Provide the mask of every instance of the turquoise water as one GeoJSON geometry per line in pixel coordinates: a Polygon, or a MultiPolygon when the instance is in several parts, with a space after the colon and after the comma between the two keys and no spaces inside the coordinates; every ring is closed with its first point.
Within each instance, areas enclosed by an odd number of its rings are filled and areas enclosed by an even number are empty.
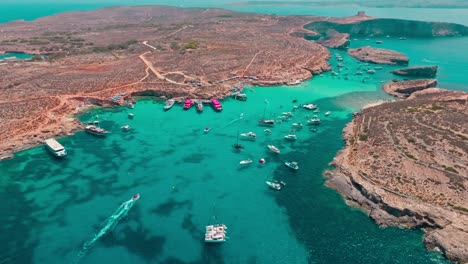
{"type": "MultiPolygon", "coordinates": [[[[102,126],[112,132],[105,138],[98,138],[82,132],[59,140],[67,148],[69,155],[64,161],[53,158],[42,146],[17,153],[14,159],[0,162],[0,197],[3,201],[0,216],[0,263],[9,263],[279,263],[448,263],[443,257],[424,248],[421,231],[392,228],[380,228],[358,209],[347,206],[336,192],[324,186],[323,172],[343,144],[340,131],[351,118],[351,113],[372,102],[391,99],[379,89],[380,84],[395,77],[388,73],[395,66],[386,66],[372,75],[357,76],[352,73],[374,66],[358,62],[341,51],[332,51],[331,64],[338,73],[334,53],[342,54],[346,67],[336,77],[328,73],[294,87],[256,88],[245,90],[249,97],[247,102],[223,100],[223,113],[216,113],[207,106],[201,115],[193,109],[184,112],[179,104],[167,112],[162,112],[162,101],[140,100],[134,109],[122,108],[93,110],[78,117],[83,121],[90,121],[98,114],[102,126]],[[311,113],[299,108],[291,121],[276,125],[268,136],[255,122],[264,115],[274,118],[282,112],[291,111],[294,98],[301,103],[315,102],[320,106],[322,123],[316,133],[304,128],[296,132],[299,140],[287,143],[283,138],[289,131],[293,122],[304,122],[311,113]],[[83,258],[78,257],[82,245],[102,228],[104,221],[125,201],[136,193],[142,196],[123,219],[91,248],[83,258]],[[229,227],[229,241],[220,245],[207,245],[203,243],[204,226],[212,222],[212,215],[229,227]],[[245,148],[241,153],[234,152],[231,146],[237,141],[236,134],[249,131],[255,132],[259,136],[255,142],[241,141],[245,148]],[[264,181],[272,178],[288,183],[280,192],[267,189],[264,181]],[[294,173],[282,164],[287,160],[299,161],[300,170],[294,173]],[[283,152],[275,156],[265,147],[273,143],[283,152]],[[249,158],[256,161],[248,167],[241,168],[238,161],[249,158]],[[127,124],[133,129],[123,133],[120,127],[127,124]],[[213,127],[209,134],[202,133],[205,126],[213,127]],[[256,162],[260,157],[268,161],[263,166],[256,162]],[[133,120],[126,118],[129,112],[136,114],[133,120]],[[329,117],[324,116],[325,111],[333,111],[329,117]]],[[[464,70],[466,55],[447,50],[464,50],[468,38],[448,38],[429,40],[410,39],[403,41],[390,39],[379,46],[405,52],[411,59],[411,65],[435,64],[440,66],[439,79],[443,87],[467,91],[464,70]]],[[[65,11],[61,6],[44,5],[43,12],[30,9],[12,13],[10,17],[33,19],[48,12],[65,11]]],[[[87,4],[67,5],[68,10],[85,10],[87,4]]],[[[355,40],[351,46],[374,45],[372,41],[355,40]]],[[[285,13],[292,9],[281,7],[285,13]]]]}
{"type": "Polygon", "coordinates": [[[18,59],[30,59],[34,56],[33,55],[24,53],[6,53],[4,54],[0,54],[0,60],[7,58],[11,58],[14,57],[18,59]]]}

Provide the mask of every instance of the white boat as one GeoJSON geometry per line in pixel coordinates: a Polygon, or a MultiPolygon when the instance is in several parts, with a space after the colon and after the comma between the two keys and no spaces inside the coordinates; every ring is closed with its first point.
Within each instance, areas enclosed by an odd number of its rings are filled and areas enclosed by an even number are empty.
{"type": "Polygon", "coordinates": [[[284,164],[288,167],[294,170],[298,170],[299,168],[298,163],[296,162],[287,162],[287,160],[284,164]]]}
{"type": "Polygon", "coordinates": [[[296,128],[302,128],[303,126],[303,124],[301,123],[293,123],[292,126],[296,128]]]}
{"type": "Polygon", "coordinates": [[[286,139],[289,140],[296,140],[297,138],[297,136],[293,134],[289,134],[283,137],[286,139]]]}
{"type": "Polygon", "coordinates": [[[267,145],[268,148],[272,151],[279,154],[280,152],[280,150],[276,147],[273,145],[267,145]]]}
{"type": "Polygon", "coordinates": [[[248,133],[244,133],[240,134],[241,137],[245,139],[249,139],[254,140],[256,139],[256,134],[252,132],[246,132],[248,133]]]}
{"type": "Polygon", "coordinates": [[[244,165],[249,164],[253,162],[253,160],[249,159],[245,160],[240,161],[240,165],[244,165]]]}
{"type": "Polygon", "coordinates": [[[370,69],[366,71],[368,74],[375,74],[375,70],[370,69]]]}
{"type": "Polygon", "coordinates": [[[282,115],[285,116],[291,117],[295,115],[291,112],[283,112],[282,115]]]}
{"type": "Polygon", "coordinates": [[[175,105],[175,100],[171,99],[170,99],[168,100],[167,100],[164,106],[164,110],[166,110],[166,111],[173,107],[174,103],[175,105]]]}
{"type": "Polygon", "coordinates": [[[125,131],[129,131],[130,130],[130,126],[128,125],[124,125],[126,126],[122,126],[121,129],[125,131]]]}
{"type": "Polygon", "coordinates": [[[262,119],[258,121],[258,124],[264,126],[273,126],[275,125],[275,121],[273,120],[266,120],[262,119]]]}
{"type": "Polygon", "coordinates": [[[217,224],[213,225],[210,225],[206,226],[205,238],[205,242],[208,243],[219,243],[224,242],[226,241],[228,237],[226,236],[227,230],[226,232],[227,228],[224,224],[217,224]]]}
{"type": "Polygon", "coordinates": [[[266,181],[266,184],[271,188],[276,190],[280,190],[282,188],[280,183],[275,182],[271,181],[266,181]]]}
{"type": "Polygon", "coordinates": [[[204,133],[208,133],[211,129],[210,127],[205,127],[204,129],[204,133]]]}
{"type": "Polygon", "coordinates": [[[310,125],[316,125],[320,124],[321,121],[316,114],[315,116],[314,114],[313,118],[308,120],[307,123],[310,125]]]}
{"type": "Polygon", "coordinates": [[[271,131],[270,129],[265,129],[264,132],[268,134],[272,132],[271,131]]]}
{"type": "Polygon", "coordinates": [[[86,132],[87,132],[94,135],[103,136],[107,135],[109,132],[106,130],[102,128],[93,125],[89,125],[85,127],[86,132]]]}
{"type": "Polygon", "coordinates": [[[57,157],[64,157],[68,154],[67,153],[65,149],[58,141],[53,138],[51,138],[45,140],[46,147],[50,153],[57,157]]]}
{"type": "Polygon", "coordinates": [[[129,119],[133,119],[134,118],[134,114],[133,113],[129,113],[128,116],[129,119]]]}
{"type": "Polygon", "coordinates": [[[325,113],[325,116],[329,116],[331,113],[332,112],[328,111],[325,113]]]}
{"type": "Polygon", "coordinates": [[[314,104],[306,104],[302,106],[302,107],[306,109],[311,110],[317,109],[318,106],[314,104]]]}

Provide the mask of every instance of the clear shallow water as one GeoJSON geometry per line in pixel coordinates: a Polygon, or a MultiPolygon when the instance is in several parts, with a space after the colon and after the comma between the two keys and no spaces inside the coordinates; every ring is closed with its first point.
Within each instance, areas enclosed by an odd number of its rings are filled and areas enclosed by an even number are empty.
{"type": "Polygon", "coordinates": [[[422,232],[391,228],[381,229],[357,209],[348,207],[336,192],[324,186],[322,174],[328,163],[342,146],[341,129],[351,119],[351,113],[366,103],[388,98],[377,91],[375,85],[336,79],[326,75],[295,87],[257,88],[248,92],[248,102],[225,100],[223,113],[216,113],[207,106],[202,114],[197,114],[194,108],[184,112],[178,104],[168,112],[162,112],[162,104],[148,100],[139,101],[134,109],[127,108],[96,110],[81,116],[81,120],[88,121],[99,115],[102,126],[112,132],[107,138],[98,138],[82,132],[60,140],[67,148],[69,155],[64,161],[52,158],[42,146],[18,153],[14,159],[0,163],[1,184],[0,195],[6,202],[0,219],[3,244],[2,259],[17,263],[69,263],[74,261],[82,244],[96,233],[105,219],[122,203],[138,192],[141,196],[127,216],[82,259],[81,263],[374,263],[445,263],[441,256],[426,251],[421,242],[422,232]],[[292,99],[299,99],[301,103],[314,102],[320,104],[322,123],[315,134],[306,128],[296,132],[299,138],[296,142],[287,142],[282,138],[290,131],[292,121],[305,123],[308,112],[299,108],[291,121],[278,124],[268,136],[256,124],[266,108],[266,116],[273,116],[292,109],[292,99]],[[204,245],[202,231],[213,215],[229,227],[230,240],[222,245],[204,245]],[[238,132],[255,131],[259,138],[254,142],[243,142],[245,150],[239,153],[232,150],[238,132]],[[267,189],[264,180],[273,178],[287,182],[287,186],[278,192],[267,189]],[[257,162],[246,168],[240,168],[239,161],[248,158],[256,160],[265,157],[268,163],[260,166],[257,162]],[[297,160],[302,168],[297,172],[292,172],[282,164],[286,160],[297,160]],[[267,150],[266,144],[274,144],[283,152],[275,156],[267,150]],[[125,134],[119,128],[128,123],[133,129],[125,134]],[[202,131],[206,125],[213,129],[206,135],[202,131]],[[131,111],[136,115],[132,121],[126,117],[131,111]],[[323,112],[332,111],[330,117],[324,117],[323,112]],[[269,106],[264,101],[267,97],[269,106]]]}
{"type": "Polygon", "coordinates": [[[20,53],[6,53],[4,54],[0,54],[0,60],[7,58],[11,58],[14,57],[18,59],[30,59],[34,56],[30,54],[20,53]]]}

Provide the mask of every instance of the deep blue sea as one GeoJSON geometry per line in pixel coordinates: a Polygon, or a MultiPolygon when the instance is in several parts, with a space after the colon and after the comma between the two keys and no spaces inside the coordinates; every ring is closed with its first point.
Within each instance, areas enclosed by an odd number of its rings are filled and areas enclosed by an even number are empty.
{"type": "MultiPolygon", "coordinates": [[[[55,159],[41,146],[17,153],[14,159],[0,162],[0,197],[3,202],[0,208],[0,263],[143,263],[364,263],[448,263],[440,254],[427,251],[422,244],[422,231],[393,228],[380,228],[359,209],[347,206],[339,194],[325,186],[322,174],[339,149],[343,148],[342,129],[351,119],[352,113],[367,104],[392,99],[381,91],[380,84],[396,77],[387,72],[396,67],[386,66],[372,75],[355,77],[354,72],[369,67],[338,51],[331,50],[331,54],[340,53],[347,68],[337,76],[325,73],[297,86],[255,87],[246,90],[248,101],[221,100],[225,110],[218,114],[207,106],[201,115],[193,109],[184,112],[179,104],[165,113],[162,109],[164,102],[149,98],[140,99],[134,108],[95,109],[77,117],[84,122],[99,118],[101,126],[112,133],[103,139],[83,132],[58,140],[68,149],[68,157],[62,160],[55,159]],[[205,225],[213,223],[213,217],[228,226],[229,240],[223,244],[211,245],[203,243],[205,225]],[[319,106],[322,123],[314,133],[307,127],[291,132],[293,122],[305,123],[314,114],[302,108],[294,109],[298,103],[314,103],[319,106]],[[265,127],[257,127],[257,119],[265,117],[278,118],[282,112],[294,111],[291,120],[277,124],[269,134],[264,132],[265,127]],[[238,140],[246,148],[239,153],[230,146],[238,141],[237,134],[250,131],[256,132],[256,141],[238,140]],[[287,183],[280,192],[269,189],[264,182],[274,179],[287,183]],[[284,161],[298,161],[300,169],[296,172],[284,166],[284,161]],[[137,192],[142,196],[129,207],[122,205],[137,192]],[[268,144],[276,145],[282,152],[276,155],[267,149],[268,144]],[[296,133],[298,140],[290,142],[283,138],[288,133],[296,133]],[[240,166],[238,162],[245,159],[255,160],[250,166],[240,166]],[[98,233],[98,239],[83,250],[86,241],[91,241],[98,233]],[[122,125],[131,125],[128,133],[121,130],[122,125]],[[209,133],[202,132],[206,126],[212,127],[209,133]],[[267,159],[265,164],[257,163],[260,158],[267,159]],[[130,112],[135,115],[134,119],[127,119],[130,112]],[[344,78],[346,71],[350,73],[348,80],[344,78]],[[323,114],[331,110],[329,117],[323,114]]],[[[386,37],[380,46],[406,53],[411,58],[410,65],[438,65],[440,86],[449,89],[468,91],[466,69],[467,52],[458,52],[467,46],[468,38],[408,39],[403,41],[386,37]]],[[[0,4],[0,22],[18,19],[34,19],[41,16],[66,11],[92,9],[114,3],[90,4],[33,4],[0,4]]],[[[348,15],[356,10],[335,9],[299,10],[297,6],[257,7],[239,7],[211,2],[192,2],[192,6],[215,5],[245,11],[284,14],[314,14],[334,16],[348,15]]],[[[373,40],[352,39],[352,46],[377,45],[373,40]]],[[[411,12],[413,20],[430,9],[411,12]]],[[[438,17],[442,21],[452,21],[455,16],[438,17]]],[[[333,55],[330,64],[338,71],[333,55]]]]}

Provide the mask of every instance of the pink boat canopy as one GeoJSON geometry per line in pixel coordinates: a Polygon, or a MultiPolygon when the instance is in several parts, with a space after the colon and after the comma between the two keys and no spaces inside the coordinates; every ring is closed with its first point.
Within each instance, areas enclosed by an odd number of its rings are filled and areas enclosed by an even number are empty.
{"type": "Polygon", "coordinates": [[[214,98],[210,100],[212,101],[211,102],[213,107],[216,111],[220,111],[222,110],[222,106],[219,101],[218,99],[214,98]]]}
{"type": "Polygon", "coordinates": [[[188,109],[194,105],[192,104],[194,104],[192,99],[186,99],[184,103],[184,104],[183,108],[186,109],[188,109]]]}

